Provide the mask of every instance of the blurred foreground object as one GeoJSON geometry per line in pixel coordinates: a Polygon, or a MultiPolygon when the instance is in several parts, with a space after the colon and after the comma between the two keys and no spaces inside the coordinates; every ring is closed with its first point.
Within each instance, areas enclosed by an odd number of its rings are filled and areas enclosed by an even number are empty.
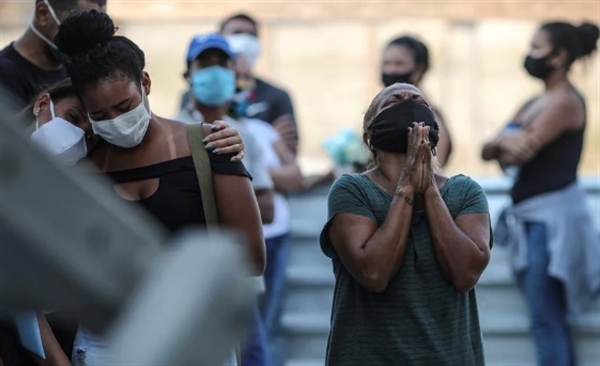
{"type": "Polygon", "coordinates": [[[109,185],[95,178],[64,166],[31,144],[28,137],[19,132],[18,123],[6,117],[15,115],[8,99],[3,97],[0,114],[0,317],[22,310],[57,309],[72,314],[89,329],[99,334],[108,334],[114,364],[192,364],[205,365],[222,364],[233,348],[235,340],[241,337],[246,316],[250,313],[251,297],[245,281],[246,263],[239,240],[225,233],[208,237],[201,233],[191,231],[175,239],[169,250],[161,250],[167,233],[143,211],[116,198],[109,185]]]}

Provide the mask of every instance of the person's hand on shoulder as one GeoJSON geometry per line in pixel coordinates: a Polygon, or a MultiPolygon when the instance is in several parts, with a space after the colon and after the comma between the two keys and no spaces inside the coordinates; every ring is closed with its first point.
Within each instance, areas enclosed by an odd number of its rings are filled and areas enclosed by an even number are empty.
{"type": "Polygon", "coordinates": [[[236,154],[232,159],[232,161],[242,161],[245,155],[245,150],[243,141],[238,131],[225,122],[218,119],[211,127],[213,132],[208,135],[203,141],[207,150],[211,151],[215,154],[221,155],[232,154],[236,154]]]}

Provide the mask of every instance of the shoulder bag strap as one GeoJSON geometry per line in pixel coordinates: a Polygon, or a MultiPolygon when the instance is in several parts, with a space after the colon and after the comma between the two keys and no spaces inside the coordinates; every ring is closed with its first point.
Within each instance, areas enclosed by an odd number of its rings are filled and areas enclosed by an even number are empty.
{"type": "Polygon", "coordinates": [[[213,177],[212,170],[207,150],[206,150],[202,141],[204,137],[201,123],[187,124],[187,134],[189,146],[191,151],[199,183],[204,214],[208,231],[215,231],[219,226],[218,212],[216,202],[213,181],[213,177]]]}

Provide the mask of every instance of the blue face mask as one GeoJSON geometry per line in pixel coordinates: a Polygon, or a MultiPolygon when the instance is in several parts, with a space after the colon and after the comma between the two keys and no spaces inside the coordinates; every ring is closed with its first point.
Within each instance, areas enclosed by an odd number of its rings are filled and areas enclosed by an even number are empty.
{"type": "Polygon", "coordinates": [[[212,66],[192,72],[191,80],[192,90],[195,97],[199,102],[207,106],[221,106],[231,101],[235,93],[236,84],[234,71],[221,66],[212,66]]]}

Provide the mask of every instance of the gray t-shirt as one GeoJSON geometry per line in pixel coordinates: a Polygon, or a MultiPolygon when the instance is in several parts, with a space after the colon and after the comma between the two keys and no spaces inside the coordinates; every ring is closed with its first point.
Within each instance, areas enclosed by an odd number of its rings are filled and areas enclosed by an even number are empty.
{"type": "MultiPolygon", "coordinates": [[[[331,320],[331,328],[327,349],[326,365],[333,366],[363,365],[376,366],[400,365],[405,366],[475,366],[484,365],[483,343],[480,329],[475,289],[463,294],[454,289],[441,274],[432,245],[425,211],[414,212],[406,256],[403,264],[384,292],[376,294],[364,289],[351,275],[338,257],[328,235],[328,230],[332,219],[339,213],[347,213],[367,217],[382,226],[393,198],[362,174],[342,175],[334,184],[328,198],[328,222],[323,230],[320,241],[323,252],[332,259],[336,281],[331,320]]],[[[441,191],[443,198],[453,218],[466,214],[489,212],[487,200],[483,190],[474,180],[462,175],[451,177],[441,191]]]]}

